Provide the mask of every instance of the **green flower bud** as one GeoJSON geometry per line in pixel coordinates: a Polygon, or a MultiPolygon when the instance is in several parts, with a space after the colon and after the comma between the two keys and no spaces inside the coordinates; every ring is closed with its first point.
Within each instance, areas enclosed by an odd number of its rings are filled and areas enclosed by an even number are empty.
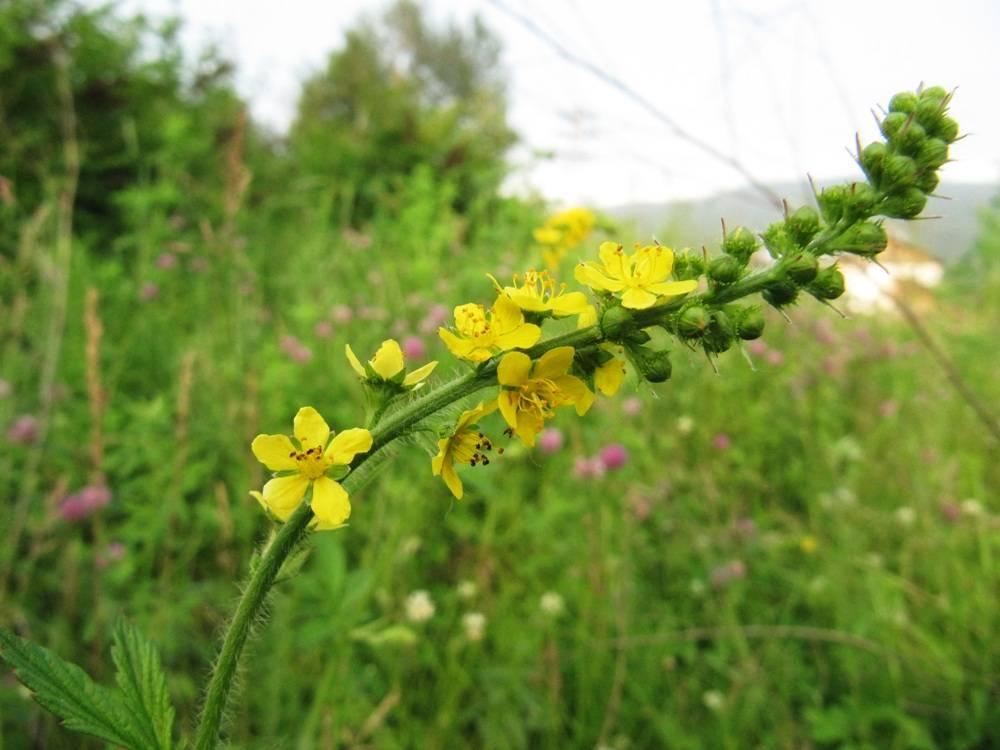
{"type": "Polygon", "coordinates": [[[942,104],[946,104],[950,97],[948,91],[942,87],[938,86],[934,86],[922,90],[918,98],[922,101],[933,101],[942,104]]]}
{"type": "Polygon", "coordinates": [[[941,181],[936,171],[926,171],[917,179],[916,186],[921,191],[926,194],[932,193],[941,181]]]}
{"type": "Polygon", "coordinates": [[[959,130],[959,125],[955,120],[949,117],[942,117],[936,128],[933,129],[932,134],[950,144],[954,142],[958,138],[959,130]]]}
{"type": "Polygon", "coordinates": [[[911,157],[898,154],[894,154],[885,159],[883,177],[879,184],[886,191],[892,191],[907,187],[913,184],[917,177],[917,168],[916,163],[911,157]]]}
{"type": "Polygon", "coordinates": [[[762,234],[764,242],[771,254],[776,257],[780,257],[792,252],[798,251],[799,247],[786,229],[784,221],[771,224],[762,234]]]}
{"type": "Polygon", "coordinates": [[[737,335],[744,340],[753,340],[759,338],[762,334],[765,327],[765,320],[761,308],[756,305],[752,305],[742,309],[735,315],[737,335]]]}
{"type": "Polygon", "coordinates": [[[885,160],[889,154],[889,150],[885,143],[881,142],[873,142],[864,148],[860,159],[862,167],[870,180],[875,183],[878,183],[883,173],[885,160]]]}
{"type": "Polygon", "coordinates": [[[750,231],[743,227],[739,227],[732,232],[728,233],[722,244],[722,251],[730,255],[739,260],[742,265],[746,265],[754,252],[758,249],[759,245],[757,239],[750,231]]]}
{"type": "Polygon", "coordinates": [[[600,321],[601,329],[605,336],[612,340],[620,340],[634,328],[634,324],[632,316],[630,312],[621,306],[615,306],[607,309],[603,314],[600,321]]]}
{"type": "Polygon", "coordinates": [[[789,278],[797,284],[802,285],[807,284],[815,278],[818,270],[818,263],[816,258],[812,253],[806,252],[801,252],[792,258],[786,268],[786,272],[789,278]]]}
{"type": "Polygon", "coordinates": [[[669,352],[665,350],[653,350],[646,347],[630,347],[628,351],[631,359],[637,370],[645,380],[651,383],[661,383],[669,380],[672,374],[672,366],[669,356],[669,352]]]}
{"type": "Polygon", "coordinates": [[[927,197],[918,187],[911,187],[899,194],[890,196],[883,201],[879,212],[888,217],[906,219],[914,218],[922,212],[927,202],[927,197]]]}
{"type": "Polygon", "coordinates": [[[704,259],[700,255],[693,253],[690,249],[686,249],[675,255],[673,270],[673,276],[679,280],[690,280],[697,279],[705,273],[706,267],[704,259]]]}
{"type": "Polygon", "coordinates": [[[887,235],[881,223],[864,221],[853,225],[831,242],[831,251],[836,252],[845,252],[871,258],[884,250],[887,245],[887,235]]]}
{"type": "Polygon", "coordinates": [[[927,136],[926,130],[920,124],[915,121],[910,121],[892,140],[901,152],[911,156],[917,154],[927,136]]]}
{"type": "Polygon", "coordinates": [[[873,187],[866,183],[852,183],[848,190],[845,205],[845,215],[856,218],[866,217],[870,215],[876,204],[879,197],[877,191],[873,187]]]}
{"type": "Polygon", "coordinates": [[[711,279],[719,284],[730,284],[738,280],[742,274],[743,266],[737,258],[731,255],[721,255],[712,259],[708,268],[708,274],[711,279]]]}
{"type": "Polygon", "coordinates": [[[889,112],[899,112],[907,114],[914,112],[918,103],[918,97],[912,92],[901,92],[892,97],[889,104],[889,112]]]}
{"type": "Polygon", "coordinates": [[[728,316],[722,310],[712,311],[710,324],[703,339],[703,345],[706,351],[713,353],[720,353],[726,351],[731,347],[736,335],[736,328],[728,316]]]}
{"type": "Polygon", "coordinates": [[[836,223],[843,215],[848,195],[848,187],[841,185],[835,185],[822,190],[817,199],[823,218],[829,223],[836,223]]]}
{"type": "Polygon", "coordinates": [[[791,214],[786,221],[786,230],[792,239],[800,246],[806,246],[820,230],[820,221],[819,216],[815,210],[807,206],[802,206],[791,214]]]}
{"type": "Polygon", "coordinates": [[[708,312],[703,306],[695,305],[685,309],[677,318],[676,327],[677,333],[683,338],[690,339],[699,338],[705,333],[709,326],[710,322],[710,317],[708,312]]]}
{"type": "Polygon", "coordinates": [[[929,138],[924,140],[916,156],[916,162],[919,167],[923,169],[932,171],[936,170],[946,163],[948,159],[949,148],[946,142],[938,138],[929,138]]]}
{"type": "Polygon", "coordinates": [[[845,283],[843,275],[835,263],[834,264],[826,268],[820,270],[813,282],[807,288],[810,293],[817,298],[823,300],[833,300],[842,296],[845,290],[845,283]]]}
{"type": "Polygon", "coordinates": [[[789,279],[779,279],[769,284],[762,293],[762,297],[770,304],[774,307],[779,309],[794,303],[798,296],[798,287],[794,282],[789,279]]]}
{"type": "Polygon", "coordinates": [[[892,139],[904,128],[910,117],[908,114],[901,112],[892,112],[885,117],[880,124],[880,129],[884,137],[888,139],[892,139]]]}
{"type": "Polygon", "coordinates": [[[944,117],[946,108],[943,103],[928,99],[923,99],[918,102],[915,114],[917,120],[925,129],[929,133],[936,131],[944,117]]]}
{"type": "Polygon", "coordinates": [[[624,338],[624,342],[635,345],[639,345],[647,343],[651,340],[651,336],[644,330],[638,328],[627,333],[624,338]]]}

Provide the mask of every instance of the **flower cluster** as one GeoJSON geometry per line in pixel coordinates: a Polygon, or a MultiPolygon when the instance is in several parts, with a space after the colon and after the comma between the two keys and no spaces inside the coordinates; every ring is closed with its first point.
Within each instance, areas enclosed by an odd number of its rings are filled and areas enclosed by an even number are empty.
{"type": "MultiPolygon", "coordinates": [[[[647,331],[658,328],[682,346],[702,350],[710,360],[763,334],[765,320],[761,305],[747,299],[759,294],[763,302],[779,310],[796,302],[805,293],[827,304],[844,294],[844,278],[836,264],[823,259],[845,253],[873,260],[888,244],[880,217],[911,218],[919,214],[938,182],[937,170],[948,160],[948,147],[958,138],[958,126],[947,114],[950,94],[936,87],[894,96],[879,127],[886,139],[857,151],[868,181],[828,187],[815,195],[817,207],[787,208],[783,217],[757,236],[743,227],[723,231],[718,255],[673,249],[659,244],[637,245],[631,253],[615,241],[599,243],[596,261],[579,261],[572,276],[584,289],[570,289],[552,274],[569,251],[584,242],[597,223],[590,211],[575,209],[556,214],[533,233],[543,247],[549,270],[528,269],[505,284],[491,276],[495,296],[492,303],[469,302],[453,308],[454,325],[438,327],[439,337],[453,356],[468,363],[468,372],[436,388],[420,389],[438,364],[434,361],[408,372],[403,350],[395,340],[385,340],[369,362],[362,363],[349,345],[345,353],[369,395],[368,427],[346,430],[330,440],[330,429],[315,410],[306,406],[295,418],[294,438],[261,434],[252,445],[255,455],[276,474],[256,496],[273,517],[285,521],[307,496],[318,528],[337,528],[351,513],[347,490],[340,483],[371,449],[417,431],[437,430],[431,468],[456,499],[464,496],[460,467],[488,467],[504,452],[486,421],[498,418],[506,436],[549,453],[559,433],[546,426],[559,410],[570,407],[582,417],[598,397],[616,395],[631,370],[636,380],[660,384],[672,376],[670,351],[647,331]],[[445,423],[426,425],[425,421],[481,390],[491,391],[445,423]],[[543,341],[542,326],[575,316],[577,328],[543,341]],[[773,261],[764,269],[751,268],[751,257],[764,251],[773,261]]],[[[619,454],[601,464],[623,465],[628,455],[617,445],[619,454]]]]}

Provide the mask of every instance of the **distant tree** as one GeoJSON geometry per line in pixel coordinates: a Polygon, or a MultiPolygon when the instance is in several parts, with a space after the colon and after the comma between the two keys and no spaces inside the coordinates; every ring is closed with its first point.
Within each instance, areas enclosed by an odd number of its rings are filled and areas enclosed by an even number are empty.
{"type": "Polygon", "coordinates": [[[477,18],[466,28],[451,24],[439,29],[429,24],[419,5],[411,0],[399,0],[376,21],[363,20],[347,33],[343,46],[331,54],[326,69],[304,84],[290,138],[291,149],[302,173],[321,181],[321,185],[349,205],[346,213],[355,224],[370,217],[379,201],[420,165],[429,165],[438,179],[454,184],[455,209],[461,212],[495,193],[506,174],[505,154],[517,139],[507,122],[507,99],[501,68],[499,42],[477,18]]]}

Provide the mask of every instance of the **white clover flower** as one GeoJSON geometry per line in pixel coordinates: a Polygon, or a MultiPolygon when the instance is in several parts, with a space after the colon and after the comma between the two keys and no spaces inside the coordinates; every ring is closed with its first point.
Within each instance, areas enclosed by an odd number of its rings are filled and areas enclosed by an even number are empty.
{"type": "Polygon", "coordinates": [[[426,590],[415,590],[407,598],[405,604],[406,618],[412,622],[417,623],[423,623],[430,619],[434,614],[436,610],[435,606],[429,594],[426,590]]]}
{"type": "Polygon", "coordinates": [[[477,586],[473,581],[465,579],[459,582],[456,588],[456,591],[459,598],[465,600],[469,600],[475,597],[477,593],[477,586]]]}
{"type": "Polygon", "coordinates": [[[540,601],[540,607],[543,613],[551,617],[557,617],[563,612],[565,607],[563,598],[558,592],[548,591],[541,596],[540,601]]]}
{"type": "Polygon", "coordinates": [[[462,624],[466,637],[469,641],[476,642],[481,641],[485,634],[486,618],[484,614],[480,612],[468,612],[462,616],[462,624]]]}
{"type": "Polygon", "coordinates": [[[685,436],[690,434],[694,428],[694,421],[690,416],[684,415],[677,419],[676,426],[678,433],[685,436]]]}
{"type": "Polygon", "coordinates": [[[725,697],[720,691],[714,690],[710,690],[703,693],[702,699],[705,706],[713,711],[720,711],[724,708],[725,702],[725,697]]]}

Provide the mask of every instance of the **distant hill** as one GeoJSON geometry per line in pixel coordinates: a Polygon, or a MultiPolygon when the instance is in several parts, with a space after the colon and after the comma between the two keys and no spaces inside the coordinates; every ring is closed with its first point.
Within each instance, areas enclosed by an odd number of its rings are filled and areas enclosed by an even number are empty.
{"type": "MultiPolygon", "coordinates": [[[[637,203],[606,208],[605,212],[613,218],[631,225],[639,237],[655,235],[666,244],[695,247],[716,242],[721,238],[721,217],[731,227],[742,225],[759,231],[780,217],[780,213],[749,188],[720,193],[701,200],[655,204],[637,203]]],[[[926,211],[927,215],[940,215],[940,219],[890,223],[900,236],[910,242],[924,247],[944,262],[950,263],[959,259],[970,249],[978,234],[980,213],[1000,192],[1000,186],[980,183],[951,184],[944,182],[941,188],[952,200],[931,198],[926,211]]],[[[793,208],[806,203],[814,205],[808,183],[779,183],[770,187],[780,195],[786,196],[793,208]]],[[[835,184],[841,181],[829,180],[820,185],[835,184]]]]}

